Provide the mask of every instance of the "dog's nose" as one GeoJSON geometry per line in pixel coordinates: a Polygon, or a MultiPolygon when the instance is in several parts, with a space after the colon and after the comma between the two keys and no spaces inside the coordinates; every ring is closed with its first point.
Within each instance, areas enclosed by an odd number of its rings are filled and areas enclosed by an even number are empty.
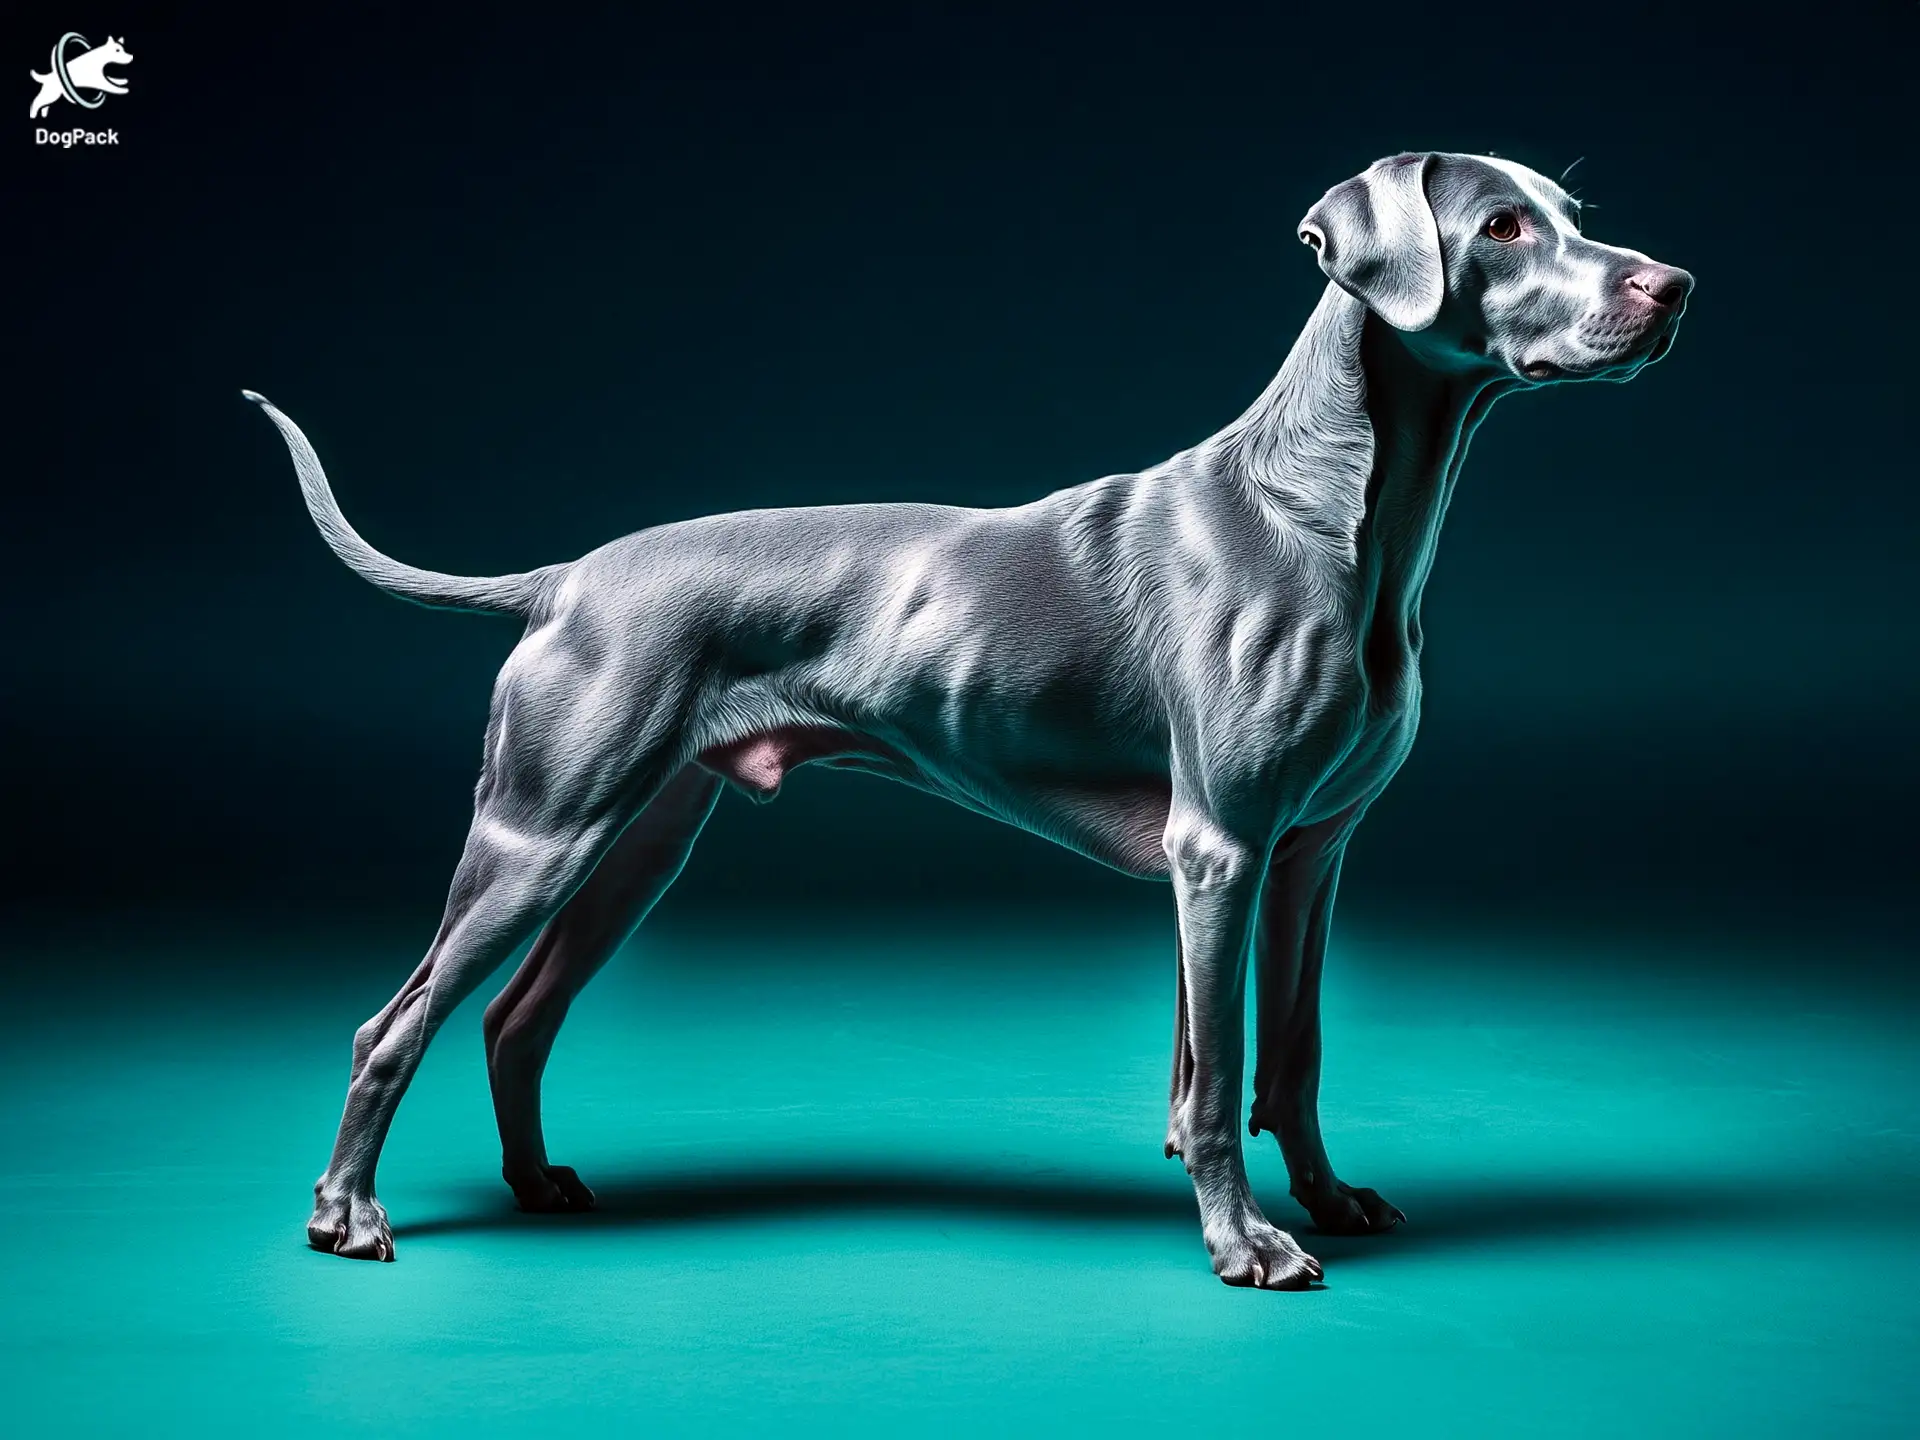
{"type": "Polygon", "coordinates": [[[1693,278],[1689,272],[1675,267],[1654,264],[1630,274],[1625,281],[1628,286],[1646,295],[1658,306],[1664,309],[1677,309],[1685,302],[1693,287],[1693,278]]]}

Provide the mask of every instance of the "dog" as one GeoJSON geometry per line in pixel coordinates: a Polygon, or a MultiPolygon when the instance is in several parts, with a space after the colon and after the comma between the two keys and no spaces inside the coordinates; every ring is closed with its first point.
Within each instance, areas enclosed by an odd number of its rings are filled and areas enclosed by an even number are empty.
{"type": "Polygon", "coordinates": [[[1386,1232],[1406,1217],[1375,1191],[1337,1178],[1318,1125],[1321,972],[1343,852],[1359,821],[1410,752],[1420,711],[1421,595],[1469,440],[1500,396],[1565,381],[1627,380],[1668,352],[1694,281],[1687,272],[1585,237],[1576,201],[1545,176],[1501,158],[1422,152],[1389,157],[1326,192],[1298,226],[1329,283],[1277,376],[1244,414],[1206,441],[1142,473],[1105,477],[1008,510],[869,504],[749,511],[663,525],[615,541],[573,562],[490,579],[425,572],[376,552],[344,519],[311,446],[290,419],[251,391],[288,444],[310,514],[334,554],[374,585],[425,606],[518,615],[528,626],[494,688],[474,815],[437,936],[404,988],[356,1033],[346,1108],[307,1230],[313,1247],[347,1257],[392,1260],[394,1239],[372,1181],[392,1115],[429,1042],[447,1015],[530,934],[538,938],[483,1020],[506,1181],[525,1211],[590,1209],[594,1196],[572,1169],[548,1162],[540,1119],[540,1077],[569,1004],[673,882],[724,786],[770,801],[793,768],[813,763],[883,775],[1034,832],[1130,875],[1171,883],[1177,914],[1175,1041],[1165,1152],[1190,1172],[1212,1270],[1229,1285],[1302,1290],[1321,1280],[1321,1266],[1256,1206],[1239,1140],[1248,966],[1258,987],[1250,1132],[1277,1136],[1294,1197],[1323,1233],[1386,1232]]]}
{"type": "MultiPolygon", "coordinates": [[[[115,95],[128,94],[128,82],[105,74],[106,66],[130,63],[134,58],[117,38],[110,36],[105,44],[86,51],[66,64],[67,79],[74,90],[89,89],[115,95]]],[[[30,78],[40,83],[41,88],[30,106],[30,118],[45,117],[52,105],[69,93],[60,76],[59,46],[56,46],[49,73],[30,72],[30,78]]],[[[101,101],[79,103],[97,106],[101,101]]]]}

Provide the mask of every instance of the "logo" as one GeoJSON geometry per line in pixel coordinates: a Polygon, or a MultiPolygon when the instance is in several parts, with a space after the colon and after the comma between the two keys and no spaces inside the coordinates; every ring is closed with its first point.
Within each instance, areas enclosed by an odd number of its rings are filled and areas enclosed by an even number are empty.
{"type": "MultiPolygon", "coordinates": [[[[29,109],[32,120],[44,117],[62,98],[85,110],[99,109],[107,96],[128,94],[127,80],[107,74],[108,67],[129,64],[134,58],[118,38],[110,36],[104,45],[93,47],[77,32],[67,32],[51,47],[48,72],[29,71],[30,77],[41,86],[29,109]]],[[[76,144],[119,144],[116,130],[50,131],[36,128],[36,143],[70,148],[76,144]]]]}

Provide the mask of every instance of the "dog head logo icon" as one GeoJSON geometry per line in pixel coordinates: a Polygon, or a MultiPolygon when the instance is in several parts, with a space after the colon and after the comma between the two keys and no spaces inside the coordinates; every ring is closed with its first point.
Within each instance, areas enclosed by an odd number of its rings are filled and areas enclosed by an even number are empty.
{"type": "Polygon", "coordinates": [[[49,73],[30,72],[30,77],[41,85],[30,109],[30,119],[45,116],[53,105],[63,98],[85,109],[97,109],[107,96],[128,93],[127,81],[106,74],[107,66],[129,64],[133,58],[119,39],[110,36],[104,45],[88,48],[89,42],[76,32],[67,32],[55,43],[50,54],[49,73]],[[82,95],[84,91],[95,92],[90,99],[82,95]],[[73,53],[72,48],[77,43],[81,53],[73,53]]]}

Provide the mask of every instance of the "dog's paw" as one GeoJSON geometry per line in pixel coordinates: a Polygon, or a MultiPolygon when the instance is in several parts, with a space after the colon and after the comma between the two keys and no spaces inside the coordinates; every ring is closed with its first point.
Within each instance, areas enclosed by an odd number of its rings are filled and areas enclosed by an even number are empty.
{"type": "Polygon", "coordinates": [[[1256,1217],[1231,1230],[1206,1235],[1215,1274],[1228,1286],[1303,1291],[1324,1278],[1320,1263],[1300,1248],[1289,1234],[1256,1217]]]}
{"type": "Polygon", "coordinates": [[[532,1213],[563,1213],[588,1211],[595,1208],[595,1195],[571,1167],[548,1165],[532,1176],[504,1176],[512,1189],[518,1206],[522,1211],[532,1213]]]}
{"type": "Polygon", "coordinates": [[[391,1262],[396,1256],[390,1223],[383,1206],[372,1196],[319,1196],[307,1229],[309,1242],[313,1249],[350,1258],[391,1262]]]}
{"type": "Polygon", "coordinates": [[[1312,1218],[1315,1228],[1321,1233],[1339,1235],[1359,1235],[1384,1233],[1407,1220],[1402,1212],[1372,1189],[1349,1186],[1335,1180],[1329,1188],[1314,1194],[1296,1197],[1312,1218]]]}

